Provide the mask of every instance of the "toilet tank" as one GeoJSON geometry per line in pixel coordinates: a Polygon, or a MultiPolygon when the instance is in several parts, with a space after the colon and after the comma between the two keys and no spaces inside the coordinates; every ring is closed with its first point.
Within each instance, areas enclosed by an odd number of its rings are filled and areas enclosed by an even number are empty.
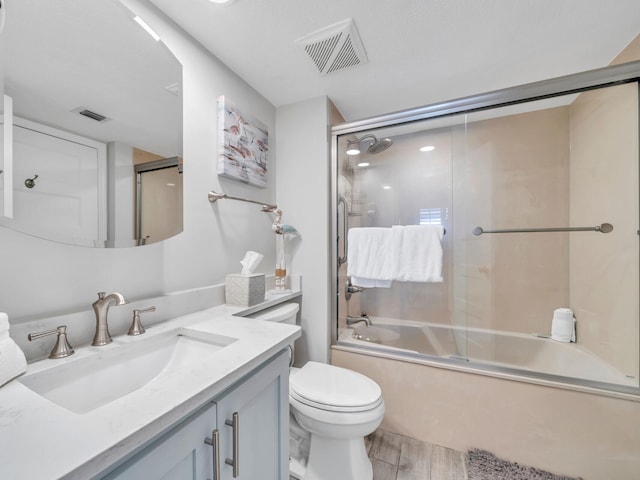
{"type": "MultiPolygon", "coordinates": [[[[296,324],[297,314],[300,308],[298,303],[283,303],[255,313],[247,316],[251,318],[268,321],[277,322],[294,325],[296,324]]],[[[290,354],[289,365],[292,366],[295,358],[294,341],[289,344],[290,354]]]]}

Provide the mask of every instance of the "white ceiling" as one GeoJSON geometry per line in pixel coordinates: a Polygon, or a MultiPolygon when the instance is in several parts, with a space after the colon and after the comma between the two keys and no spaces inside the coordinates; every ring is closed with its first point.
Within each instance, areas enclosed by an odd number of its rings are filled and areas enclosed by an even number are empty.
{"type": "Polygon", "coordinates": [[[640,0],[261,0],[238,0],[227,6],[219,6],[207,0],[151,0],[157,6],[272,103],[279,106],[323,95],[330,97],[344,116],[349,121],[605,66],[640,32],[640,0]],[[322,77],[294,40],[348,18],[353,18],[370,62],[322,77]]]}
{"type": "Polygon", "coordinates": [[[181,65],[161,42],[156,42],[133,21],[134,14],[117,1],[92,2],[73,0],[20,0],[6,3],[6,23],[0,39],[0,62],[5,92],[13,98],[15,115],[33,121],[103,142],[115,141],[171,158],[182,153],[182,107],[180,87],[182,75],[181,65]],[[79,106],[103,115],[111,119],[101,124],[75,113],[79,106]],[[169,92],[167,87],[177,85],[177,92],[169,92]]]}

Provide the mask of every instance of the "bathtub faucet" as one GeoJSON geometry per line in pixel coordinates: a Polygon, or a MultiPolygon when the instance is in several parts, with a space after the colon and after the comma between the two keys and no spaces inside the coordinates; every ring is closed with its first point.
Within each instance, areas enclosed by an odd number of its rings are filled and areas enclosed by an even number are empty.
{"type": "Polygon", "coordinates": [[[346,323],[348,326],[353,325],[354,325],[360,322],[364,322],[369,327],[373,325],[370,319],[367,314],[363,312],[360,316],[355,317],[349,316],[347,315],[346,319],[346,323]]]}

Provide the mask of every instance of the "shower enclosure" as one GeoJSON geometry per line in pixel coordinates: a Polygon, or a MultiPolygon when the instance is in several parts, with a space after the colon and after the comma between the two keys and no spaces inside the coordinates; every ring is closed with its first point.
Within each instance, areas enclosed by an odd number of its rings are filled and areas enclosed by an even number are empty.
{"type": "MultiPolygon", "coordinates": [[[[640,61],[335,126],[332,130],[332,157],[335,318],[334,342],[337,347],[368,354],[501,375],[636,394],[640,393],[639,264],[639,95],[640,61]],[[442,226],[441,249],[433,254],[441,261],[441,277],[419,282],[393,281],[354,284],[349,260],[363,244],[349,245],[355,231],[367,234],[416,225],[442,226]],[[575,343],[551,338],[555,310],[570,308],[575,318],[575,343]]],[[[422,244],[403,249],[404,256],[425,257],[422,244]]]]}

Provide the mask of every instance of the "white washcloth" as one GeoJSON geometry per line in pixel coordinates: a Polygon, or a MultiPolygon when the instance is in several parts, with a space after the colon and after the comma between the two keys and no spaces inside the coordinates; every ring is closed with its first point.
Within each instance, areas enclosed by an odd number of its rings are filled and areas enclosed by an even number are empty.
{"type": "Polygon", "coordinates": [[[442,242],[444,234],[444,228],[440,225],[410,225],[406,226],[393,226],[394,272],[393,280],[405,282],[442,282],[442,263],[443,253],[442,242]]]}
{"type": "Polygon", "coordinates": [[[0,387],[26,371],[26,360],[23,352],[9,335],[9,327],[8,316],[4,313],[0,312],[0,387]]]}
{"type": "Polygon", "coordinates": [[[351,278],[352,284],[367,288],[376,287],[389,288],[393,277],[393,245],[392,230],[388,228],[375,228],[351,228],[348,233],[348,253],[347,258],[348,264],[347,273],[351,278]]]}
{"type": "Polygon", "coordinates": [[[554,340],[561,342],[576,342],[575,329],[575,323],[576,321],[572,310],[568,308],[559,308],[554,311],[552,322],[551,337],[554,340]]]}

